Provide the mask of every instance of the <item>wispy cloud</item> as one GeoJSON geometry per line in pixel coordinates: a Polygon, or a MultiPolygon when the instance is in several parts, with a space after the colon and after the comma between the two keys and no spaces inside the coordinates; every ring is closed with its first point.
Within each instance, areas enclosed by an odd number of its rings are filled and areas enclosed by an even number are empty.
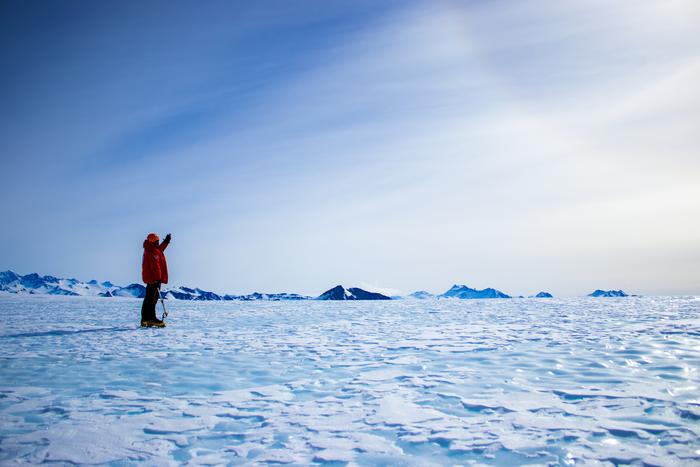
{"type": "MultiPolygon", "coordinates": [[[[440,292],[455,281],[526,294],[546,287],[563,294],[582,293],[593,287],[623,287],[646,294],[692,292],[698,272],[700,221],[690,213],[700,213],[700,140],[695,122],[700,121],[700,39],[694,30],[700,16],[696,2],[532,2],[446,2],[391,5],[378,12],[364,4],[354,9],[334,8],[287,17],[266,6],[246,14],[261,21],[212,22],[208,16],[186,30],[194,46],[172,59],[166,42],[133,59],[116,75],[123,87],[100,74],[93,104],[81,101],[76,109],[53,95],[59,88],[76,97],[81,90],[64,84],[46,97],[55,103],[51,119],[29,124],[38,107],[10,125],[24,137],[6,139],[6,148],[30,155],[30,163],[15,161],[17,171],[26,175],[37,165],[44,187],[13,208],[18,220],[4,238],[12,243],[37,242],[43,229],[59,223],[53,246],[82,259],[55,260],[58,269],[96,271],[91,259],[104,253],[84,242],[104,234],[115,247],[108,257],[125,278],[134,258],[122,259],[125,251],[138,252],[137,235],[152,229],[174,230],[177,242],[170,259],[181,282],[194,282],[227,291],[292,290],[315,294],[336,283],[409,291],[420,288],[440,292]],[[54,146],[27,138],[30,130],[61,132],[54,146]],[[53,153],[67,161],[59,176],[45,168],[53,153]],[[145,79],[153,78],[154,99],[133,93],[145,79]],[[25,212],[50,192],[56,204],[38,206],[31,216],[25,212]],[[132,76],[152,57],[160,62],[145,75],[132,76]],[[103,122],[92,122],[90,112],[106,117],[105,108],[114,112],[103,122]],[[114,89],[114,99],[105,98],[104,89],[114,89]]],[[[42,255],[27,261],[9,250],[2,255],[9,263],[38,264],[42,255]]],[[[6,194],[22,185],[6,177],[6,194]]]]}

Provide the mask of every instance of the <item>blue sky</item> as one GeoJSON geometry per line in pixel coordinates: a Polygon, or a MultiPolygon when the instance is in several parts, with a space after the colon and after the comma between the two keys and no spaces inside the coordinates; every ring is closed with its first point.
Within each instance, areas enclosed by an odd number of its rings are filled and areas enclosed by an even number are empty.
{"type": "Polygon", "coordinates": [[[580,295],[596,288],[621,288],[641,294],[700,293],[700,87],[700,5],[694,1],[501,1],[485,2],[206,2],[11,2],[0,5],[1,99],[0,127],[1,187],[6,223],[0,231],[0,268],[128,283],[140,280],[141,241],[149,231],[174,234],[168,257],[173,282],[224,292],[289,291],[316,294],[338,283],[389,292],[444,291],[453,283],[495,287],[517,295],[545,289],[560,295],[580,295]]]}

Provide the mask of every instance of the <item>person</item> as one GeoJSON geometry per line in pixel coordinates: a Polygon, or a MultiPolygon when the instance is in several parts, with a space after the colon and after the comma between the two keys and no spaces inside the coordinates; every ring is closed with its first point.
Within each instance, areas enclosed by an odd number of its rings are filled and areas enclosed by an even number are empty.
{"type": "Polygon", "coordinates": [[[164,252],[171,240],[171,235],[169,232],[161,244],[158,234],[150,233],[147,237],[143,244],[144,251],[142,265],[142,277],[143,281],[146,285],[146,289],[141,311],[141,326],[147,326],[164,327],[165,323],[157,318],[156,313],[156,308],[160,295],[160,285],[168,283],[168,275],[167,264],[164,252]]]}

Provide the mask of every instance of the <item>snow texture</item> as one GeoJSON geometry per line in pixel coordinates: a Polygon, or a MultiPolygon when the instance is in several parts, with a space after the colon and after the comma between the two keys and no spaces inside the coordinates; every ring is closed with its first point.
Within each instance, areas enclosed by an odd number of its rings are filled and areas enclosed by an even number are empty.
{"type": "Polygon", "coordinates": [[[0,464],[41,462],[129,464],[336,465],[434,465],[603,464],[690,465],[700,463],[700,298],[632,297],[621,299],[477,300],[298,302],[171,302],[167,329],[138,328],[139,300],[15,295],[0,297],[0,464]]]}

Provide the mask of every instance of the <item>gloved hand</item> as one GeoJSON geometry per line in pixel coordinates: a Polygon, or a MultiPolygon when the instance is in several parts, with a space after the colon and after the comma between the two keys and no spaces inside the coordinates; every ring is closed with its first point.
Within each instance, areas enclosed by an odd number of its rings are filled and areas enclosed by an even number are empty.
{"type": "Polygon", "coordinates": [[[171,233],[168,233],[165,238],[164,241],[168,241],[168,243],[171,239],[171,233]]]}

